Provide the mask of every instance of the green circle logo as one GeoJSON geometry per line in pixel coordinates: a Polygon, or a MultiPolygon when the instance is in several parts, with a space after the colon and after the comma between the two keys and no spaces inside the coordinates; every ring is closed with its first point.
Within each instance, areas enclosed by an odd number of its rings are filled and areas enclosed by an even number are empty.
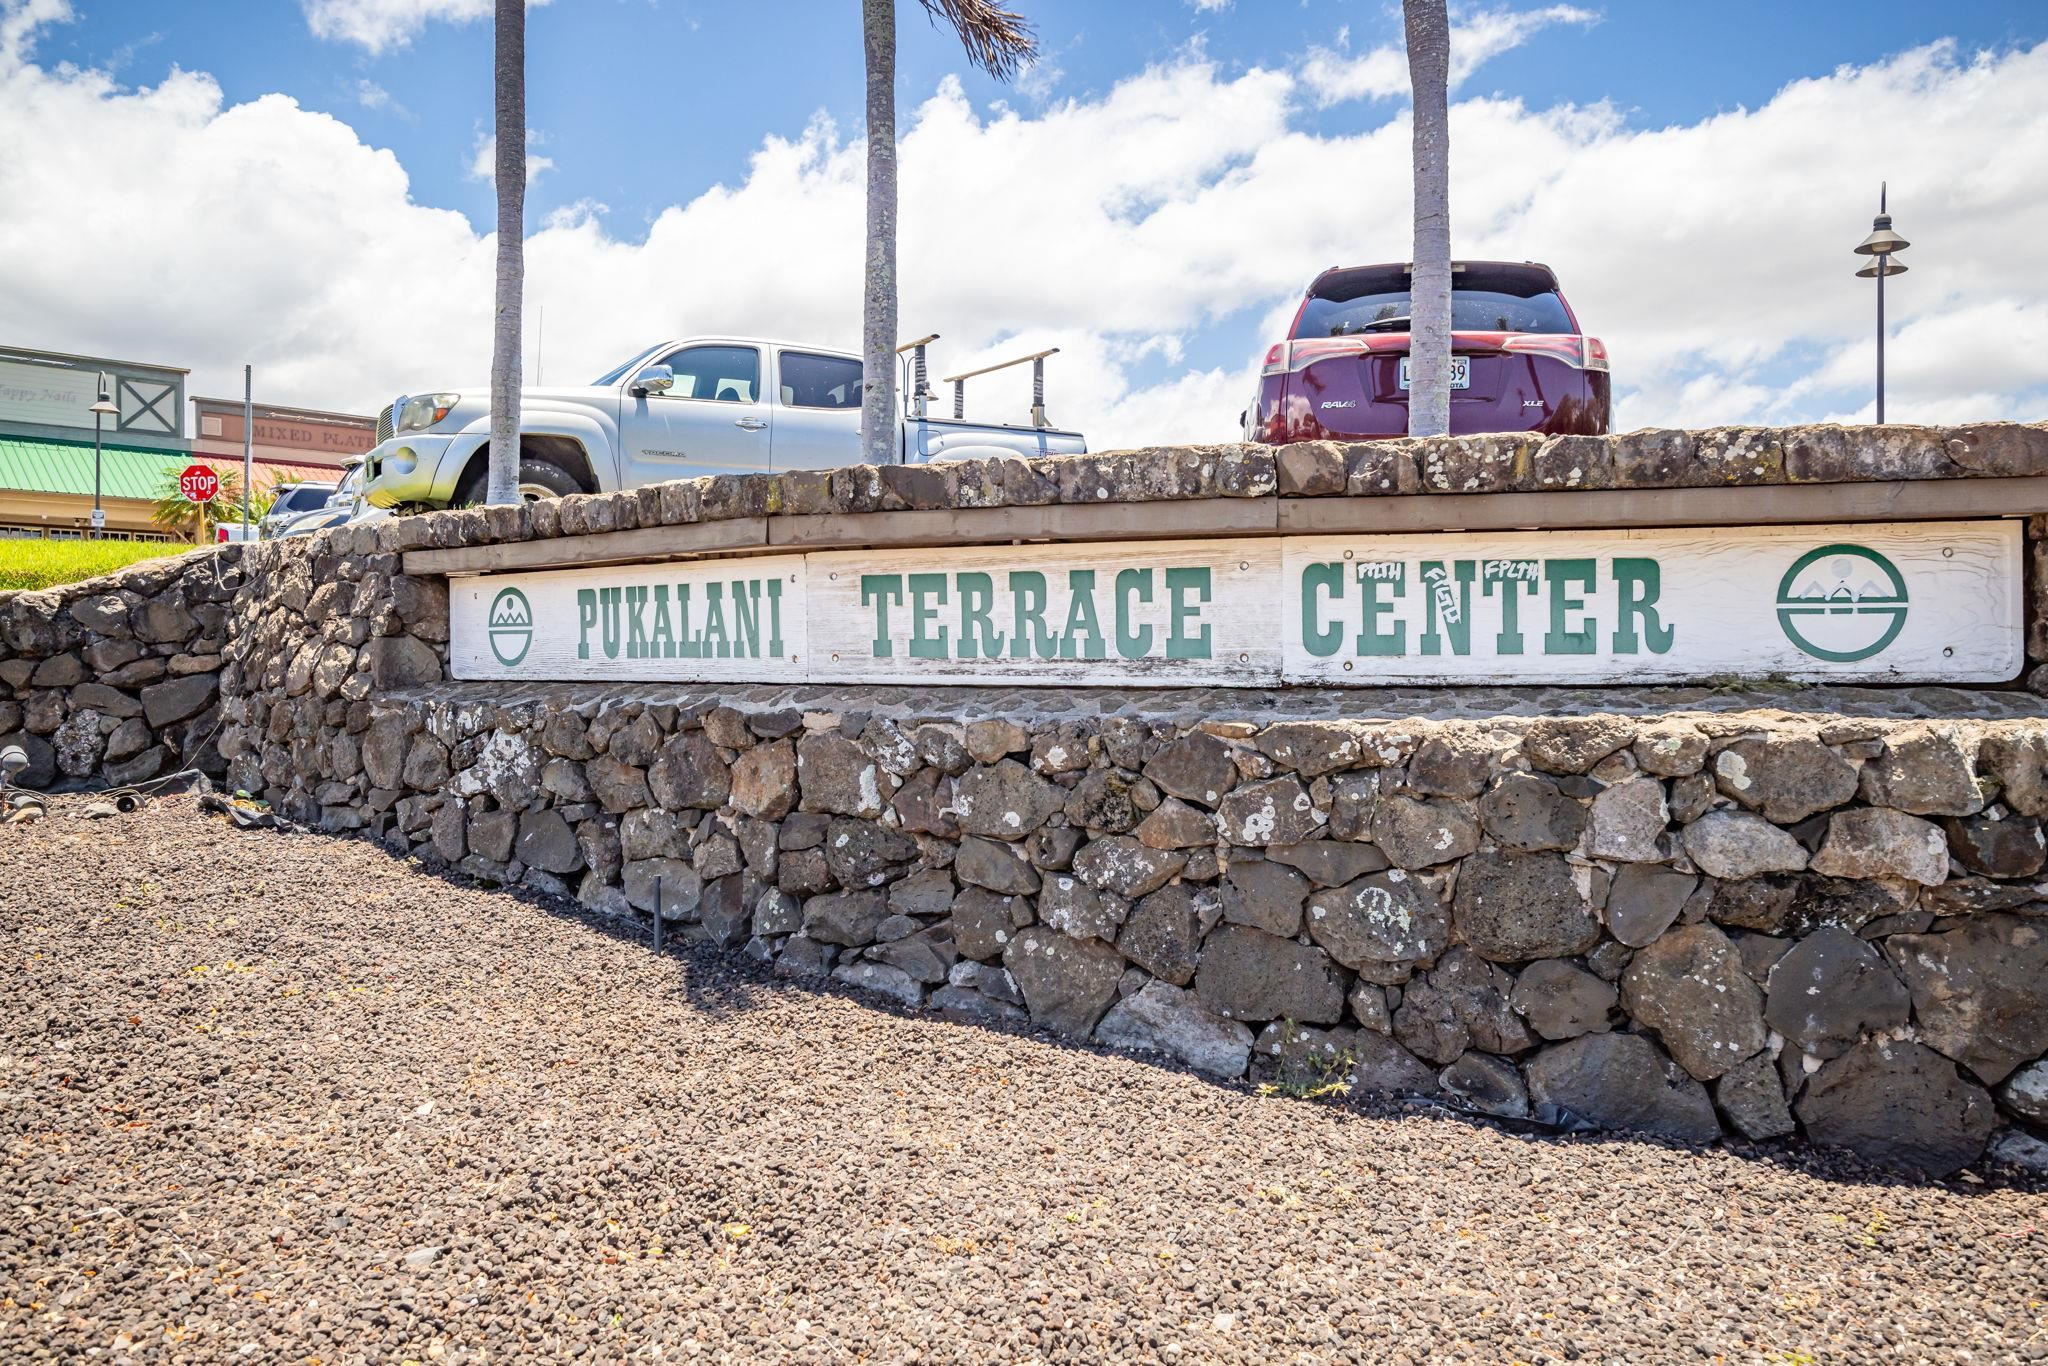
{"type": "Polygon", "coordinates": [[[529,650],[533,632],[532,612],[528,598],[517,588],[508,587],[501,590],[494,599],[488,617],[488,635],[492,651],[501,664],[511,667],[520,663],[529,650]]]}
{"type": "Polygon", "coordinates": [[[1887,557],[1865,546],[1831,543],[1803,554],[1782,577],[1777,594],[1777,615],[1785,635],[1806,654],[1829,662],[1855,662],[1870,658],[1887,648],[1902,631],[1908,612],[1908,595],[1903,576],[1887,557]]]}

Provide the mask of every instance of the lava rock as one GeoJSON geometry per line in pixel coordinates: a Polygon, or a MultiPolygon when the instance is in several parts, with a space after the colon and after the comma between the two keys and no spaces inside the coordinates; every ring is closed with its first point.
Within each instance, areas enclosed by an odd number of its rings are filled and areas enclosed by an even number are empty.
{"type": "Polygon", "coordinates": [[[1945,881],[1948,868],[1947,845],[1942,830],[1930,822],[1895,810],[1872,807],[1839,812],[1830,818],[1826,840],[1810,864],[1815,872],[1834,877],[1853,879],[1901,878],[1931,886],[1945,881]]]}
{"type": "Polygon", "coordinates": [[[1485,851],[1471,855],[1460,867],[1454,901],[1453,920],[1457,937],[1485,958],[1499,963],[1575,955],[1591,948],[1600,938],[1600,925],[1562,857],[1553,853],[1520,854],[1485,851]]]}
{"type": "Polygon", "coordinates": [[[1634,1130],[1692,1143],[1707,1143],[1721,1136],[1721,1128],[1705,1088],[1640,1035],[1598,1032],[1546,1047],[1524,1066],[1534,1116],[1553,1122],[1578,1120],[1609,1130],[1634,1130]]]}
{"type": "Polygon", "coordinates": [[[1542,959],[1521,970],[1508,1001],[1523,1016],[1536,1033],[1546,1040],[1561,1041],[1611,1029],[1610,1016],[1619,996],[1613,985],[1563,959],[1542,959]]]}
{"type": "Polygon", "coordinates": [[[1753,814],[1715,810],[1706,813],[1685,827],[1682,839],[1687,856],[1703,871],[1719,879],[1746,879],[1765,873],[1802,871],[1808,864],[1808,853],[1793,835],[1753,814]]]}
{"type": "Polygon", "coordinates": [[[1126,960],[1116,949],[1099,941],[1075,939],[1052,929],[1035,926],[1017,933],[1003,953],[1003,964],[1020,989],[1033,1023],[1069,1037],[1087,1037],[1116,999],[1126,960]]]}
{"type": "Polygon", "coordinates": [[[1808,1081],[1793,1110],[1815,1143],[1844,1148],[1871,1162],[1911,1170],[1930,1177],[1946,1177],[1979,1158],[1998,1119],[1989,1093],[1959,1077],[1955,1064],[1921,1043],[1872,1038],[1822,1066],[1808,1081]]]}
{"type": "Polygon", "coordinates": [[[1703,923],[1676,928],[1636,953],[1620,980],[1620,1001],[1625,1012],[1635,1021],[1657,1031],[1667,1051],[1691,1075],[1703,1081],[1712,1080],[1763,1049],[1768,1040],[1763,1017],[1763,995],[1745,971],[1740,956],[1725,935],[1713,925],[1703,923]]]}
{"type": "Polygon", "coordinates": [[[1866,1035],[1906,1024],[1911,1012],[1911,998],[1904,983],[1878,950],[1853,932],[1827,926],[1799,940],[1779,957],[1769,972],[1765,1021],[1806,1053],[1825,1059],[1842,1055],[1866,1035]]]}
{"type": "Polygon", "coordinates": [[[1812,736],[1770,736],[1739,739],[1721,750],[1714,758],[1713,769],[1717,789],[1776,824],[1793,825],[1821,811],[1841,806],[1855,797],[1858,784],[1858,768],[1812,736]]]}
{"type": "Polygon", "coordinates": [[[2021,1064],[2048,1052],[2048,931],[2040,921],[2003,914],[1988,914],[1965,920],[1938,934],[1895,934],[1884,940],[1884,950],[1907,984],[1922,1041],[1964,1065],[1987,1084],[1997,1084],[2021,1064]]]}
{"type": "Polygon", "coordinates": [[[1324,951],[1241,925],[1224,925],[1215,930],[1205,943],[1196,976],[1196,990],[1203,1003],[1220,1015],[1242,1021],[1293,1020],[1307,1023],[1332,1024],[1342,1018],[1344,995],[1343,983],[1324,951]]]}
{"type": "Polygon", "coordinates": [[[1109,1046],[1164,1054],[1200,1072],[1223,1078],[1233,1078],[1245,1075],[1253,1042],[1253,1033],[1245,1024],[1225,1018],[1203,1007],[1195,992],[1155,979],[1111,1007],[1096,1027],[1095,1038],[1109,1046]]]}
{"type": "Polygon", "coordinates": [[[1571,850],[1577,846],[1589,818],[1585,805],[1565,795],[1554,781],[1529,773],[1508,773],[1501,778],[1478,804],[1478,813],[1485,832],[1504,848],[1528,852],[1571,850]]]}

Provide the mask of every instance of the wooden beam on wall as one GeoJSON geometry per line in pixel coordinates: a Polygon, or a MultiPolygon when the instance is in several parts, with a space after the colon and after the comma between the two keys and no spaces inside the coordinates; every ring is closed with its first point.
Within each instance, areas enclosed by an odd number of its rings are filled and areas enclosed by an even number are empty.
{"type": "Polygon", "coordinates": [[[403,563],[408,574],[475,574],[768,552],[1063,541],[1166,540],[1265,535],[1810,524],[2021,516],[2048,513],[2048,475],[2027,477],[1728,487],[1342,497],[1211,499],[752,517],[522,542],[405,552],[403,563]]]}

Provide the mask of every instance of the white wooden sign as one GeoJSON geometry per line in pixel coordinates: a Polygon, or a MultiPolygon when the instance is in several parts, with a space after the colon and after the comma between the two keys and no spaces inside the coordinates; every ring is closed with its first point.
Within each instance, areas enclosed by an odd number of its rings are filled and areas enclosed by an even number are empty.
{"type": "Polygon", "coordinates": [[[1858,526],[1291,538],[1285,543],[1283,577],[1289,631],[1284,677],[1294,683],[1396,683],[1673,681],[1727,675],[1874,681],[2005,681],[2022,668],[2021,526],[2015,521],[1858,526]]]}
{"type": "Polygon", "coordinates": [[[458,678],[1176,686],[1374,685],[1400,683],[1574,684],[1681,681],[1731,676],[1879,682],[2004,682],[2023,668],[2022,529],[2016,520],[1768,528],[1334,536],[857,551],[457,578],[451,594],[453,675],[458,678]]]}
{"type": "Polygon", "coordinates": [[[1277,538],[1231,540],[975,547],[891,552],[839,552],[808,555],[812,608],[813,677],[828,681],[1063,684],[1260,685],[1279,679],[1285,643],[1274,621],[1274,591],[1281,573],[1282,545],[1277,538]]]}
{"type": "Polygon", "coordinates": [[[807,678],[805,563],[800,555],[609,567],[452,579],[450,592],[451,674],[459,679],[690,681],[795,681],[807,678]]]}

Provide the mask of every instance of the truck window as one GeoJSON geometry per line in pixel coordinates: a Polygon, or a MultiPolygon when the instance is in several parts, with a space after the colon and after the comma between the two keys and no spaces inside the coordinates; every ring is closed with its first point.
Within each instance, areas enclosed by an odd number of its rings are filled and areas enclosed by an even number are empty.
{"type": "Polygon", "coordinates": [[[780,402],[786,406],[832,409],[858,409],[861,404],[862,362],[851,359],[784,350],[780,362],[780,402]]]}
{"type": "Polygon", "coordinates": [[[724,345],[701,345],[678,350],[658,362],[670,366],[674,374],[674,384],[666,397],[749,403],[756,402],[759,378],[759,352],[756,348],[724,345]]]}

